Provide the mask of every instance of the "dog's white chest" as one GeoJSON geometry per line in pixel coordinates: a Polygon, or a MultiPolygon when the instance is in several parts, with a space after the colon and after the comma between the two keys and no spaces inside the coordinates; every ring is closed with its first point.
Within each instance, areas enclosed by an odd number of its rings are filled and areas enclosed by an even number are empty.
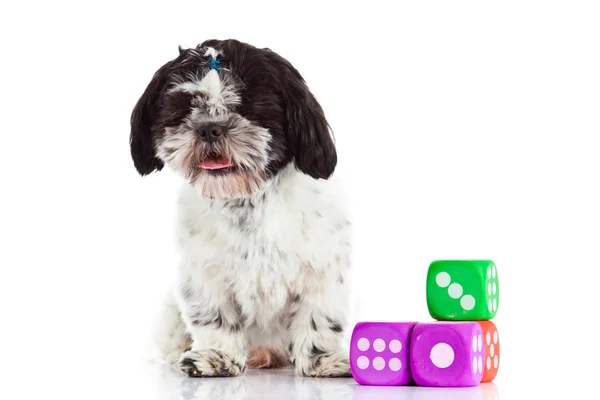
{"type": "Polygon", "coordinates": [[[345,256],[349,239],[346,234],[348,225],[345,214],[321,187],[322,183],[299,176],[298,180],[292,177],[288,181],[280,184],[277,189],[259,198],[220,202],[201,199],[197,194],[190,190],[184,191],[180,201],[180,241],[183,246],[186,270],[197,279],[210,280],[220,287],[227,288],[248,319],[261,325],[267,325],[274,319],[280,317],[291,297],[307,292],[306,283],[313,285],[321,279],[317,276],[325,270],[331,271],[338,267],[340,257],[345,256]]]}

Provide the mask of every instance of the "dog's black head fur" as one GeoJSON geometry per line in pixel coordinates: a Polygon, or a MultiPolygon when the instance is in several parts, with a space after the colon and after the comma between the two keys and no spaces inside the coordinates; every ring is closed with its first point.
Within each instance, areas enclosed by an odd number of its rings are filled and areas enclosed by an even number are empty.
{"type": "Polygon", "coordinates": [[[163,65],[155,74],[132,112],[130,141],[132,158],[139,173],[145,175],[162,169],[165,163],[201,187],[206,195],[212,197],[241,197],[250,195],[265,182],[291,163],[300,171],[317,179],[327,179],[333,174],[337,161],[336,151],[323,110],[308,88],[300,73],[285,59],[269,49],[260,49],[235,40],[209,40],[192,49],[180,49],[177,57],[163,65]],[[202,134],[216,126],[223,134],[208,142],[202,134]]]}

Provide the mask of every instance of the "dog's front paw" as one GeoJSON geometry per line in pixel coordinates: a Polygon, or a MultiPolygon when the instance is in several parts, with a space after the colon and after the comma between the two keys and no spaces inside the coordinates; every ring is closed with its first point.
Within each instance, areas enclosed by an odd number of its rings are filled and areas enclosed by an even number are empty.
{"type": "Polygon", "coordinates": [[[190,377],[230,377],[240,375],[245,369],[245,365],[240,364],[218,350],[210,349],[195,351],[191,350],[183,353],[178,363],[179,368],[190,377]]]}
{"type": "Polygon", "coordinates": [[[301,368],[298,372],[303,375],[313,377],[352,377],[348,356],[342,353],[333,353],[316,355],[306,359],[304,363],[297,363],[296,365],[301,368]]]}

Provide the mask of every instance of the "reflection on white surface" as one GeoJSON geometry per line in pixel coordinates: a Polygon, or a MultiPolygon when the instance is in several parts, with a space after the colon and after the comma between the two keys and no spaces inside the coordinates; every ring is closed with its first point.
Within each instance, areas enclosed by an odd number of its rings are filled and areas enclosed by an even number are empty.
{"type": "Polygon", "coordinates": [[[178,376],[170,371],[163,373],[159,380],[160,391],[159,398],[164,399],[191,400],[216,399],[223,400],[247,400],[258,399],[262,400],[277,399],[304,400],[319,400],[340,399],[363,400],[393,399],[398,400],[499,400],[498,390],[494,383],[488,383],[468,388],[389,387],[360,386],[352,378],[334,379],[327,379],[307,378],[295,376],[290,368],[281,370],[263,371],[252,370],[242,376],[234,378],[190,378],[178,376]]]}
{"type": "Polygon", "coordinates": [[[499,400],[499,396],[497,388],[494,383],[486,383],[475,387],[453,388],[440,388],[414,387],[379,387],[357,386],[354,392],[353,400],[382,399],[417,400],[499,400]]]}

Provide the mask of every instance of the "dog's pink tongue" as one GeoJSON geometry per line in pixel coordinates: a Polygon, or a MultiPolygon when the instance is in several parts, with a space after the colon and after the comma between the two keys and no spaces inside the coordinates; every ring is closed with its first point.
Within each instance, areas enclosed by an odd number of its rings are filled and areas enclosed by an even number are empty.
{"type": "Polygon", "coordinates": [[[200,168],[206,169],[209,170],[215,170],[227,168],[233,166],[233,162],[225,160],[226,159],[206,159],[200,163],[200,168]]]}

